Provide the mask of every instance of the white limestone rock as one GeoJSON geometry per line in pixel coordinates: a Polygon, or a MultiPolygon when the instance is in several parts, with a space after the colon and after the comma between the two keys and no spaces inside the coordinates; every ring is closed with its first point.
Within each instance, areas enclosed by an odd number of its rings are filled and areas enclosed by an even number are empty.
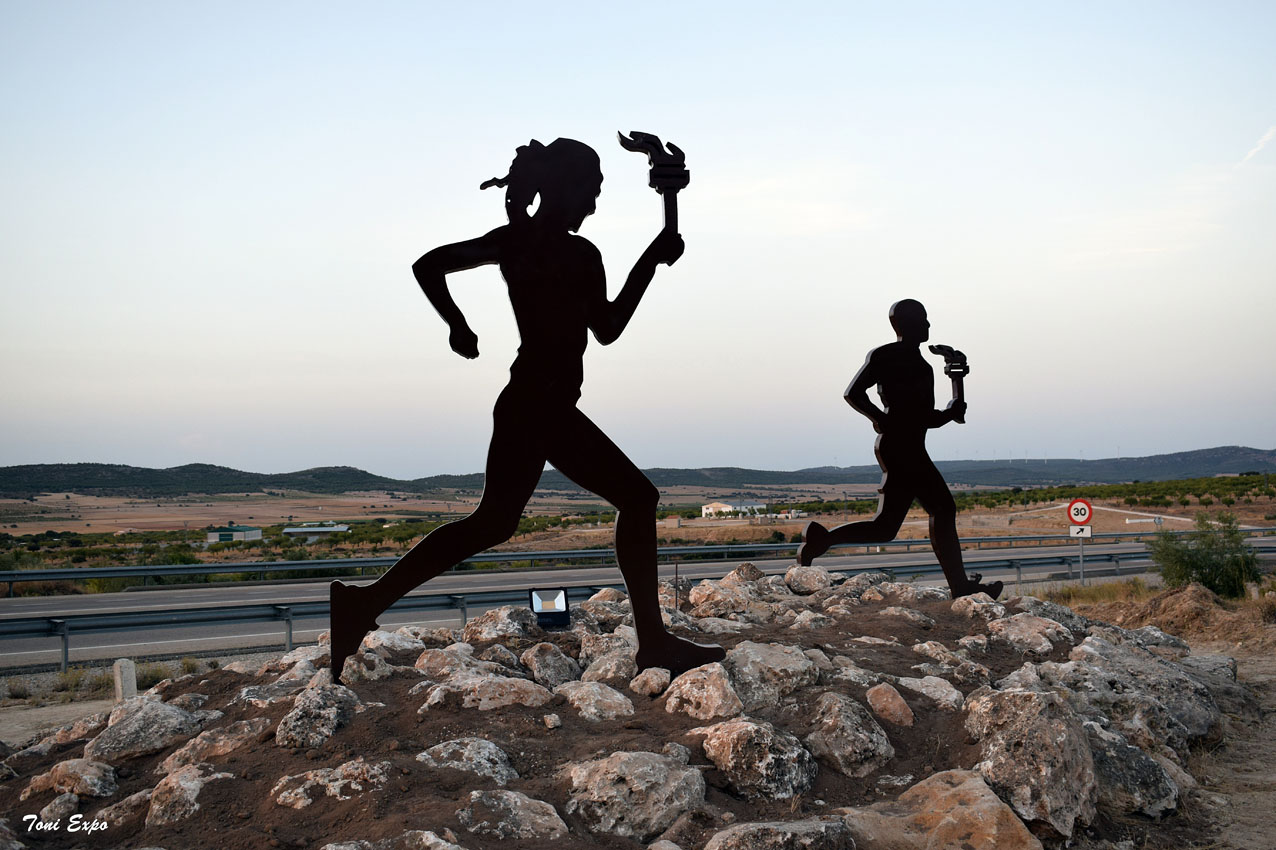
{"type": "Polygon", "coordinates": [[[339,684],[322,684],[302,690],[294,700],[294,708],[283,717],[276,728],[275,743],[282,747],[315,748],[320,746],[334,734],[336,729],[349,723],[363,707],[357,695],[351,689],[339,684]]]}
{"type": "Polygon", "coordinates": [[[700,771],[674,759],[648,752],[617,752],[605,758],[571,765],[566,768],[570,789],[566,811],[581,818],[592,832],[608,835],[617,835],[646,843],[669,828],[682,813],[702,807],[705,797],[705,784],[700,771]]]}
{"type": "Polygon", "coordinates": [[[168,826],[189,818],[200,809],[198,798],[204,786],[211,781],[233,778],[233,774],[226,772],[212,772],[207,765],[187,765],[172,772],[159,782],[152,791],[145,823],[148,828],[168,826]]]}
{"type": "Polygon", "coordinates": [[[762,707],[774,705],[783,697],[802,687],[815,684],[819,677],[819,671],[815,663],[808,658],[800,647],[775,643],[763,644],[744,640],[729,651],[723,664],[729,672],[732,684],[743,703],[745,711],[754,711],[762,707]]]}
{"type": "Polygon", "coordinates": [[[721,663],[714,662],[685,672],[672,681],[665,693],[665,706],[668,713],[682,712],[696,719],[705,720],[735,716],[743,712],[743,703],[733,687],[726,669],[721,663]]]}
{"type": "Polygon", "coordinates": [[[551,804],[534,799],[518,792],[502,790],[482,791],[471,791],[467,804],[457,812],[457,818],[470,832],[502,839],[524,839],[557,840],[567,836],[568,828],[551,804]]]}
{"type": "Polygon", "coordinates": [[[504,606],[490,610],[469,621],[462,631],[462,640],[468,643],[515,638],[529,640],[537,640],[544,636],[544,631],[537,623],[536,615],[525,606],[504,606]]]}
{"type": "Polygon", "coordinates": [[[850,850],[857,846],[846,824],[838,816],[825,816],[794,821],[754,822],[734,825],[715,834],[705,846],[704,850],[850,850]]]}
{"type": "Polygon", "coordinates": [[[106,762],[118,762],[159,751],[198,732],[202,725],[200,716],[150,697],[139,696],[123,702],[112,711],[108,726],[85,746],[84,758],[106,762]]]}
{"type": "Polygon", "coordinates": [[[1044,656],[1052,653],[1055,642],[1064,642],[1071,643],[1073,636],[1070,630],[1057,621],[1025,613],[1020,613],[1009,617],[995,619],[988,622],[988,630],[993,639],[1003,641],[1022,653],[1028,653],[1044,656]]]}
{"type": "Polygon", "coordinates": [[[750,798],[788,799],[805,793],[813,784],[818,772],[817,762],[796,737],[765,722],[740,718],[690,730],[689,734],[705,736],[702,745],[707,757],[723,772],[734,791],[750,798]]]}
{"type": "Polygon", "coordinates": [[[114,769],[106,763],[85,758],[77,758],[60,762],[44,773],[34,777],[18,798],[23,801],[40,792],[51,790],[61,793],[73,793],[79,797],[108,797],[114,795],[118,788],[114,769]]]}
{"type": "Polygon", "coordinates": [[[962,709],[964,698],[961,692],[947,680],[933,676],[926,676],[921,678],[902,677],[893,679],[894,683],[899,686],[928,697],[935,701],[941,710],[956,711],[962,709]]]}
{"type": "Polygon", "coordinates": [[[271,722],[266,716],[233,722],[225,726],[207,730],[201,733],[182,747],[171,754],[155,768],[155,773],[165,775],[183,766],[204,762],[213,757],[227,754],[258,738],[270,728],[271,722]]]}
{"type": "Polygon", "coordinates": [[[520,777],[509,761],[508,755],[498,746],[484,739],[473,737],[467,737],[447,741],[432,747],[416,756],[416,760],[434,767],[443,767],[466,771],[481,777],[492,779],[497,784],[502,786],[520,777]]]}
{"type": "Polygon", "coordinates": [[[1079,718],[1063,700],[1053,693],[1016,689],[996,691],[986,687],[972,693],[968,702],[965,729],[979,741],[982,760],[975,766],[993,790],[1029,825],[1067,842],[1080,827],[1090,823],[1095,815],[1098,789],[1091,749],[1079,718]]]}
{"type": "Polygon", "coordinates": [[[277,805],[295,809],[305,808],[324,796],[342,800],[349,800],[355,795],[377,790],[383,787],[388,780],[392,765],[390,761],[366,762],[362,756],[333,768],[322,768],[280,778],[271,789],[269,795],[277,805]]]}
{"type": "Polygon", "coordinates": [[[540,642],[523,651],[519,660],[530,672],[535,682],[551,690],[564,682],[580,679],[582,670],[579,664],[555,645],[547,642],[540,642]]]}
{"type": "Polygon", "coordinates": [[[565,682],[554,689],[554,693],[564,696],[573,707],[586,719],[594,721],[610,720],[635,714],[633,703],[621,693],[599,682],[582,682],[565,682]]]}
{"type": "Polygon", "coordinates": [[[860,703],[846,696],[830,692],[822,695],[815,703],[814,729],[804,740],[811,753],[829,762],[840,772],[848,776],[863,777],[885,766],[895,756],[895,751],[883,729],[860,703]]]}

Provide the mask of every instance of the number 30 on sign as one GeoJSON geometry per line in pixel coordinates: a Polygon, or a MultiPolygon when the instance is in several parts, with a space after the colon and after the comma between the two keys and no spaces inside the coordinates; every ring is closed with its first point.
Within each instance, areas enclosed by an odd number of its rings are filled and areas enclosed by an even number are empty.
{"type": "Polygon", "coordinates": [[[1085,525],[1089,523],[1092,517],[1092,506],[1086,499],[1078,498],[1070,502],[1067,509],[1069,518],[1072,524],[1077,525],[1085,525]]]}

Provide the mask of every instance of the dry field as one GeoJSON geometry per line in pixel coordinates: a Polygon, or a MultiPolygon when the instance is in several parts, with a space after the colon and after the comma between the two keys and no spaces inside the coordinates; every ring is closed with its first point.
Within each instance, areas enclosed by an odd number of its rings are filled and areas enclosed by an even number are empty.
{"type": "MultiPolygon", "coordinates": [[[[36,500],[0,499],[0,529],[15,535],[43,532],[119,532],[193,529],[234,523],[259,526],[331,520],[338,521],[384,518],[389,521],[433,515],[465,515],[478,503],[479,494],[473,490],[427,496],[379,491],[329,495],[294,493],[274,497],[262,493],[145,499],[58,493],[39,495],[36,500]]],[[[1061,502],[1052,506],[979,508],[960,512],[957,525],[962,536],[983,536],[1065,534],[1069,523],[1061,502]]],[[[659,534],[662,540],[711,543],[754,542],[771,538],[777,530],[787,539],[800,532],[806,521],[782,522],[753,519],[697,519],[663,522],[659,534]]],[[[1188,529],[1200,507],[1129,508],[1120,500],[1095,501],[1094,532],[1155,532],[1154,517],[1162,517],[1164,529],[1188,529]]],[[[591,528],[575,527],[528,534],[511,542],[511,548],[528,549],[547,544],[553,548],[573,548],[603,544],[612,534],[610,526],[591,528]]],[[[760,487],[748,491],[756,497],[788,500],[871,496],[876,486],[859,484],[842,486],[760,487]]],[[[527,510],[533,514],[567,515],[607,507],[593,495],[538,490],[527,510]]],[[[662,492],[662,504],[687,506],[732,497],[738,492],[682,487],[662,492]]],[[[1238,504],[1227,510],[1238,516],[1241,525],[1272,526],[1264,517],[1274,508],[1263,499],[1261,504],[1238,504]]],[[[922,538],[928,535],[926,514],[914,506],[899,535],[903,538],[922,538]]],[[[844,513],[817,517],[826,524],[867,519],[865,515],[844,513]]]]}

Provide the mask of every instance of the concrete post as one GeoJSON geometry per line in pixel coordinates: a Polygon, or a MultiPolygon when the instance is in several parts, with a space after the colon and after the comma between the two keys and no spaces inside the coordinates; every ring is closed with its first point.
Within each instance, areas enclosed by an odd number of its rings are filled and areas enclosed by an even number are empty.
{"type": "Polygon", "coordinates": [[[113,666],[114,678],[115,700],[118,703],[136,696],[137,692],[136,671],[134,662],[130,659],[124,658],[115,661],[113,666]]]}

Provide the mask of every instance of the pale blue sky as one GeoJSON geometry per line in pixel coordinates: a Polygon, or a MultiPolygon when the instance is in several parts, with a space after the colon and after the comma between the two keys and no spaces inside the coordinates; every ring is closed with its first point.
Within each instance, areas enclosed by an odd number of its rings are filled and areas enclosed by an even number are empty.
{"type": "Polygon", "coordinates": [[[627,332],[612,347],[590,345],[582,406],[642,467],[733,465],[773,468],[872,463],[872,428],[840,399],[868,349],[893,339],[885,314],[893,300],[915,296],[930,308],[934,339],[968,352],[968,422],[930,435],[935,458],[1139,455],[1225,444],[1276,446],[1270,323],[1276,306],[1276,5],[1265,3],[884,4],[796,3],[779,16],[773,4],[577,4],[29,3],[0,4],[0,279],[5,307],[0,322],[0,464],[93,461],[164,467],[198,460],[268,473],[342,463],[401,478],[482,469],[493,403],[518,343],[500,276],[489,268],[453,276],[453,291],[480,338],[481,358],[470,363],[449,352],[446,328],[416,287],[409,265],[429,247],[478,235],[504,222],[500,191],[478,192],[479,181],[504,174],[517,145],[566,135],[596,147],[606,179],[596,215],[580,231],[603,250],[613,295],[661,219],[642,159],[615,144],[615,130],[649,130],[685,148],[693,182],[679,198],[687,255],[657,277],[627,332]]]}

